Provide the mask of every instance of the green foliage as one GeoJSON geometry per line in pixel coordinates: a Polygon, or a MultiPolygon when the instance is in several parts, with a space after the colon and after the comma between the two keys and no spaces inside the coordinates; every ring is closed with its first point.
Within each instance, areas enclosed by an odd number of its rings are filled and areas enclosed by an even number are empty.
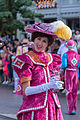
{"type": "Polygon", "coordinates": [[[41,19],[45,16],[42,14],[35,14],[35,17],[39,17],[37,18],[41,19]]]}
{"type": "Polygon", "coordinates": [[[43,16],[41,14],[39,15],[36,14],[32,11],[28,9],[28,6],[32,5],[32,0],[0,0],[0,21],[1,27],[2,25],[1,31],[10,31],[11,32],[17,29],[24,30],[24,24],[22,23],[18,20],[17,19],[17,13],[22,14],[20,15],[24,18],[31,18],[29,19],[34,20],[35,17],[37,17],[41,19],[43,16]]]}
{"type": "Polygon", "coordinates": [[[10,23],[10,27],[11,31],[17,29],[23,30],[24,28],[24,24],[22,23],[18,20],[14,20],[10,23]]]}
{"type": "Polygon", "coordinates": [[[2,25],[2,32],[4,32],[8,31],[9,26],[7,25],[9,24],[5,23],[2,25]]]}
{"type": "Polygon", "coordinates": [[[35,13],[28,9],[24,9],[20,10],[22,14],[22,17],[25,18],[29,18],[34,19],[35,17],[35,13]]]}
{"type": "Polygon", "coordinates": [[[12,18],[12,13],[8,11],[3,11],[5,12],[0,12],[0,20],[4,22],[5,21],[8,19],[12,18]]]}
{"type": "Polygon", "coordinates": [[[26,6],[28,6],[32,5],[32,0],[17,0],[16,3],[15,3],[17,7],[26,6]]]}
{"type": "Polygon", "coordinates": [[[5,5],[6,0],[0,0],[0,12],[5,10],[6,8],[6,3],[5,5]]]}

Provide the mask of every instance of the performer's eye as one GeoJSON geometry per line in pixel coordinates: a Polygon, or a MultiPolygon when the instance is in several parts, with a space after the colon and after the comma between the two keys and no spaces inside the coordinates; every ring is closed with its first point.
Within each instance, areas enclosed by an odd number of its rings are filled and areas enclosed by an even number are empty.
{"type": "Polygon", "coordinates": [[[38,40],[41,40],[41,37],[38,37],[38,40]]]}
{"type": "Polygon", "coordinates": [[[42,41],[45,43],[47,43],[47,41],[45,40],[42,41]]]}

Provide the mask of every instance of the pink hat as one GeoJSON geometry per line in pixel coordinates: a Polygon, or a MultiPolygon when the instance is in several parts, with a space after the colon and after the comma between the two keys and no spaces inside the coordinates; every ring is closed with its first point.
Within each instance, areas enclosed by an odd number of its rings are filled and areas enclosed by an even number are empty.
{"type": "Polygon", "coordinates": [[[25,28],[26,31],[30,33],[37,32],[41,32],[46,34],[51,35],[55,37],[57,37],[57,35],[55,33],[51,32],[52,27],[53,26],[47,23],[34,23],[36,24],[29,25],[28,24],[25,28]]]}
{"type": "Polygon", "coordinates": [[[65,40],[67,39],[68,40],[71,38],[72,34],[72,32],[70,28],[61,21],[55,21],[51,23],[36,23],[31,25],[27,25],[24,29],[26,29],[24,30],[30,33],[37,32],[41,32],[46,34],[51,35],[54,37],[58,37],[65,40]]]}
{"type": "Polygon", "coordinates": [[[75,40],[69,40],[68,42],[67,40],[66,47],[70,49],[71,49],[77,44],[73,41],[75,40]]]}

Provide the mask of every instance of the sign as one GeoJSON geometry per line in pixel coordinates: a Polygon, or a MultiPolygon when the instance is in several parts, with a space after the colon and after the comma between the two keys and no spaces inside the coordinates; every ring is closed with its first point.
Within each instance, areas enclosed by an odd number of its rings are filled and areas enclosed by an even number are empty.
{"type": "Polygon", "coordinates": [[[55,0],[37,0],[36,4],[37,8],[38,9],[51,8],[55,8],[55,0]]]}

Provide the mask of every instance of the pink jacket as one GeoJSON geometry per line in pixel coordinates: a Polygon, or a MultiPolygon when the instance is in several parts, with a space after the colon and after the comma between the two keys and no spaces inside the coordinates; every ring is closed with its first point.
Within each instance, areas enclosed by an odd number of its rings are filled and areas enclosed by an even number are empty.
{"type": "Polygon", "coordinates": [[[71,50],[71,51],[66,52],[67,56],[67,68],[72,69],[76,69],[78,65],[79,61],[79,54],[74,51],[71,50]]]}
{"type": "MultiPolygon", "coordinates": [[[[56,55],[57,54],[52,55],[48,53],[44,53],[45,59],[42,59],[43,58],[42,56],[40,60],[40,57],[38,57],[43,55],[37,55],[35,52],[31,51],[19,56],[15,58],[13,65],[15,70],[19,77],[21,79],[23,76],[28,78],[29,81],[30,79],[30,85],[33,86],[41,85],[41,84],[49,82],[49,78],[50,76],[54,76],[56,73],[56,76],[59,72],[59,69],[62,62],[60,56],[56,55]],[[55,72],[56,71],[58,72],[55,72]]],[[[61,107],[60,106],[57,95],[56,93],[51,93],[53,92],[49,90],[50,91],[46,92],[48,91],[40,93],[34,95],[26,96],[24,97],[24,101],[18,113],[18,114],[29,111],[32,111],[44,108],[46,107],[46,104],[48,99],[48,95],[51,94],[52,94],[53,98],[53,99],[55,102],[57,106],[57,107],[61,107]]],[[[19,85],[18,87],[18,91],[20,91],[21,90],[21,86],[19,85]]],[[[22,82],[21,80],[20,83],[22,82]]]]}

